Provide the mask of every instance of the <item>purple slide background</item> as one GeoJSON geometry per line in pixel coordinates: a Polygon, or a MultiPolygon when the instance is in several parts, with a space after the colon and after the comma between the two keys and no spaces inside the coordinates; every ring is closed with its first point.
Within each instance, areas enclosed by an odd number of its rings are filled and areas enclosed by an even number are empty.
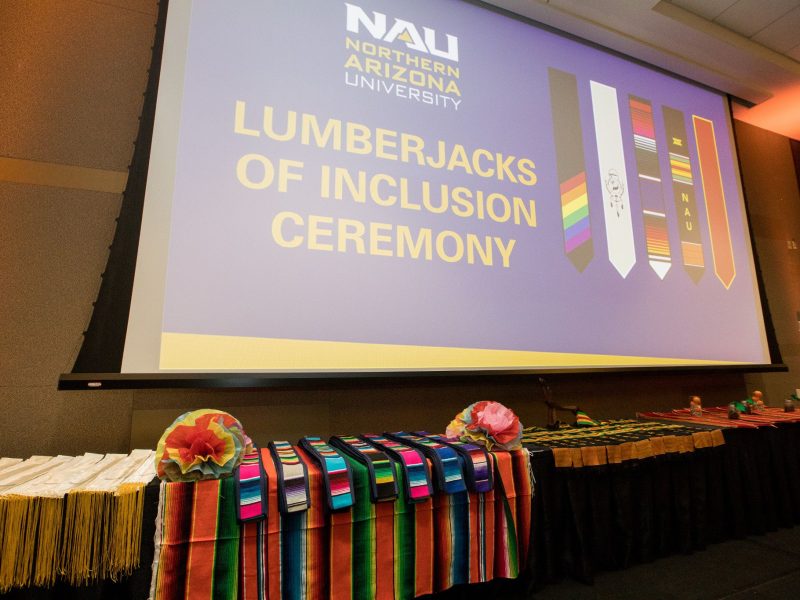
{"type": "MultiPolygon", "coordinates": [[[[445,32],[459,37],[462,102],[457,112],[344,85],[345,2],[325,0],[266,1],[238,1],[234,10],[226,3],[193,3],[173,205],[163,331],[241,336],[711,359],[760,363],[769,361],[762,348],[761,318],[752,277],[748,236],[740,203],[727,124],[727,104],[721,96],[587,46],[457,0],[353,1],[360,6],[436,29],[441,48],[445,32]],[[287,110],[314,113],[322,123],[332,117],[419,135],[432,145],[438,140],[534,159],[539,183],[532,187],[402,163],[233,133],[235,100],[247,101],[247,125],[257,128],[263,105],[275,106],[279,132],[287,110]],[[509,269],[432,261],[280,248],[270,233],[273,216],[282,210],[404,225],[517,239],[509,269]],[[714,275],[696,151],[692,156],[707,271],[696,285],[683,270],[661,109],[662,103],[685,112],[690,145],[693,149],[692,112],[713,121],[717,138],[737,275],[728,291],[714,275]],[[538,228],[414,211],[319,198],[319,164],[409,177],[411,191],[427,179],[436,190],[439,182],[536,199],[538,228]],[[577,75],[596,258],[581,274],[564,255],[547,70],[550,65],[577,75]],[[590,78],[618,88],[638,263],[624,280],[608,262],[589,88],[590,78]],[[653,102],[673,265],[662,282],[647,264],[627,95],[632,92],[653,102]],[[240,156],[251,152],[305,162],[304,182],[290,182],[289,193],[247,190],[236,181],[235,166],[240,156]]],[[[412,53],[401,41],[391,47],[412,53]]]]}

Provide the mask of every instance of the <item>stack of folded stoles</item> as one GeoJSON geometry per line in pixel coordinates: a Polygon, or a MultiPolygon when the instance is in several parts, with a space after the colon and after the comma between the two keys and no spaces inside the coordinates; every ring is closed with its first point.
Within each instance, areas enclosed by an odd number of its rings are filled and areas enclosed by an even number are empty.
{"type": "Polygon", "coordinates": [[[82,585],[101,579],[115,579],[139,567],[144,488],[155,476],[153,465],[154,451],[137,449],[130,454],[86,454],[77,457],[61,456],[35,456],[25,460],[0,458],[0,594],[16,587],[53,585],[58,577],[73,585],[82,585]]]}
{"type": "Polygon", "coordinates": [[[529,449],[551,449],[556,467],[578,467],[620,463],[632,459],[639,459],[666,454],[691,452],[698,448],[722,445],[724,441],[720,430],[694,427],[683,425],[647,421],[616,420],[600,422],[597,426],[563,426],[556,430],[529,427],[523,430],[522,443],[529,449]]]}

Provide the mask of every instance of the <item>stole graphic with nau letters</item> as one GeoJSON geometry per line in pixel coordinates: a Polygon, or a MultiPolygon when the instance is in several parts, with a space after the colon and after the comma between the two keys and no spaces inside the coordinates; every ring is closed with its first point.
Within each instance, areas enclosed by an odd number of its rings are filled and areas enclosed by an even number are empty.
{"type": "Polygon", "coordinates": [[[693,175],[690,161],[689,146],[683,112],[664,105],[662,109],[669,155],[675,208],[678,221],[681,246],[681,252],[684,268],[695,283],[703,276],[705,269],[702,240],[697,214],[693,175]]]}

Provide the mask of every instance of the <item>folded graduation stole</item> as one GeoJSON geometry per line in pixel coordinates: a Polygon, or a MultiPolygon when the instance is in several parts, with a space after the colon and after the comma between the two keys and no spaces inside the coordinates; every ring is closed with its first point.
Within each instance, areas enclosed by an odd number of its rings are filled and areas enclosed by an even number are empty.
{"type": "Polygon", "coordinates": [[[393,463],[386,453],[354,436],[334,436],[329,439],[329,444],[343,451],[366,466],[369,474],[371,496],[372,502],[392,501],[397,498],[398,492],[393,463]]]}
{"type": "Polygon", "coordinates": [[[440,435],[432,435],[426,432],[415,432],[418,436],[423,436],[451,447],[462,457],[464,465],[464,474],[470,491],[483,493],[490,491],[493,487],[493,477],[487,450],[483,447],[454,438],[450,438],[440,435]]]}
{"type": "Polygon", "coordinates": [[[262,463],[260,450],[254,446],[252,452],[245,454],[241,464],[234,470],[236,496],[237,500],[237,518],[240,523],[251,521],[257,521],[265,519],[267,514],[267,477],[262,463]]]}
{"type": "Polygon", "coordinates": [[[318,461],[321,466],[329,508],[335,510],[351,507],[354,503],[352,474],[346,460],[340,455],[338,451],[329,445],[319,437],[308,437],[301,438],[299,445],[318,461]]]}
{"type": "Polygon", "coordinates": [[[437,490],[450,494],[467,491],[458,455],[454,449],[450,447],[433,440],[406,432],[396,432],[385,436],[417,448],[432,461],[437,490]]]}
{"type": "Polygon", "coordinates": [[[404,483],[406,490],[406,497],[412,502],[424,501],[433,495],[433,489],[428,470],[426,458],[420,451],[409,446],[383,436],[372,434],[366,434],[361,437],[379,449],[384,451],[395,458],[401,465],[405,474],[404,483]]]}
{"type": "Polygon", "coordinates": [[[274,459],[278,478],[278,497],[280,511],[285,514],[307,510],[310,506],[308,477],[305,463],[300,459],[292,445],[287,441],[273,441],[268,444],[274,459]]]}

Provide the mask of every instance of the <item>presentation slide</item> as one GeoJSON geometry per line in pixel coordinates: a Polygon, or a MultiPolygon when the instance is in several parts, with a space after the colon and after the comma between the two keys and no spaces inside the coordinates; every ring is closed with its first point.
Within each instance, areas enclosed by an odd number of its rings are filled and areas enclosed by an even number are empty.
{"type": "Polygon", "coordinates": [[[334,371],[459,370],[763,364],[770,363],[726,97],[616,55],[461,0],[241,0],[236,3],[171,0],[137,268],[122,372],[334,371]]]}

